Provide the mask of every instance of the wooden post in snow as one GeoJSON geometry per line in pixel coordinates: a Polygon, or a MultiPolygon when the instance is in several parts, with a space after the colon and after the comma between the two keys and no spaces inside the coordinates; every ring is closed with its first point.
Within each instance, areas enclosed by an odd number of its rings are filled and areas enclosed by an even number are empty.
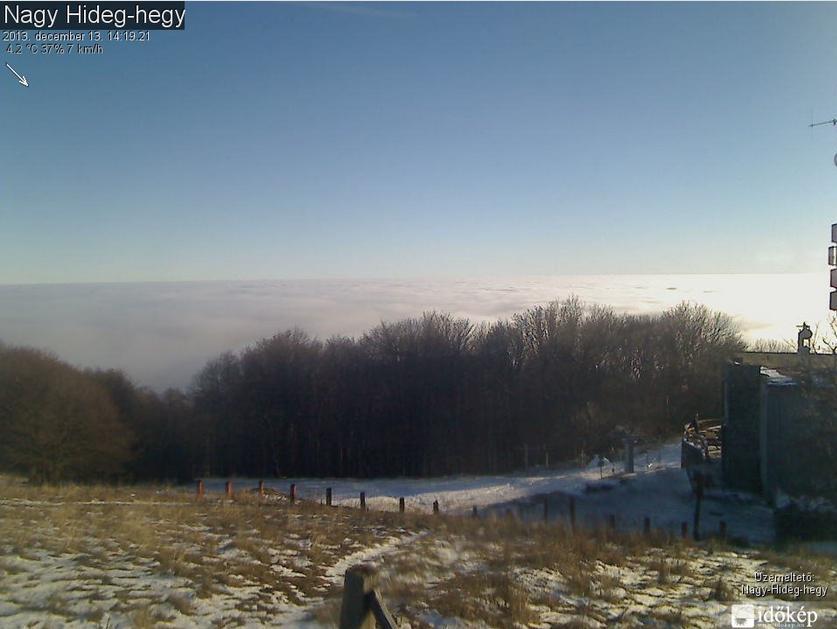
{"type": "Polygon", "coordinates": [[[699,472],[695,474],[695,482],[694,491],[696,500],[695,505],[693,528],[693,534],[695,541],[699,541],[699,525],[701,509],[701,503],[703,498],[704,488],[704,479],[702,473],[699,472]]]}
{"type": "Polygon", "coordinates": [[[259,498],[264,497],[264,481],[259,479],[258,484],[258,494],[259,498]]]}
{"type": "Polygon", "coordinates": [[[333,488],[330,487],[326,488],[326,506],[332,506],[332,489],[333,488]]]}
{"type": "Polygon", "coordinates": [[[360,509],[363,511],[367,510],[366,509],[366,495],[364,491],[360,492],[360,509]]]}
{"type": "Polygon", "coordinates": [[[369,565],[356,565],[348,569],[345,574],[339,629],[374,629],[378,626],[382,629],[398,629],[393,617],[387,608],[380,594],[375,588],[377,577],[375,569],[369,565]]]}
{"type": "Polygon", "coordinates": [[[433,513],[437,515],[439,514],[439,505],[438,500],[434,500],[432,507],[433,509],[433,513]]]}
{"type": "Polygon", "coordinates": [[[633,437],[628,437],[625,441],[625,473],[634,473],[634,442],[633,437]]]}
{"type": "Polygon", "coordinates": [[[296,487],[295,483],[291,483],[289,489],[289,500],[290,504],[294,504],[295,503],[296,495],[296,487]]]}
{"type": "Polygon", "coordinates": [[[227,480],[225,484],[225,496],[230,499],[234,498],[233,484],[231,480],[227,480]]]}
{"type": "Polygon", "coordinates": [[[197,499],[201,499],[205,497],[205,486],[203,480],[198,480],[196,486],[196,495],[197,499]]]}
{"type": "Polygon", "coordinates": [[[375,570],[369,565],[356,565],[346,570],[344,578],[344,586],[340,618],[340,629],[376,629],[376,620],[367,601],[374,590],[375,570]]]}
{"type": "Polygon", "coordinates": [[[405,498],[400,496],[399,501],[399,513],[405,513],[405,498]]]}

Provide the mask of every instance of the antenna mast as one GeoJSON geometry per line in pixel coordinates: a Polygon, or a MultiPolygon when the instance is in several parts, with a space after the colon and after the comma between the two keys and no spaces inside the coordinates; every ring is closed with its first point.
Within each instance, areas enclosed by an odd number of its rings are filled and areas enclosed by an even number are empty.
{"type": "Polygon", "coordinates": [[[837,118],[833,118],[833,119],[820,122],[814,123],[809,124],[809,127],[814,127],[818,126],[827,125],[837,126],[837,118]]]}
{"type": "MultiPolygon", "coordinates": [[[[833,118],[830,120],[828,120],[809,124],[809,128],[826,125],[837,126],[837,118],[833,118]]],[[[837,167],[837,153],[834,157],[834,163],[837,167]]]]}
{"type": "MultiPolygon", "coordinates": [[[[831,311],[837,311],[837,223],[831,224],[831,240],[833,244],[828,249],[828,262],[829,266],[836,267],[830,270],[830,282],[832,290],[830,294],[829,307],[831,311]]],[[[806,323],[803,323],[802,329],[799,334],[798,349],[801,352],[803,344],[803,334],[810,335],[811,332],[806,323]]],[[[831,120],[808,124],[811,127],[820,126],[830,124],[837,127],[837,117],[831,120]]],[[[837,166],[837,154],[834,155],[834,165],[837,166]]],[[[810,344],[810,336],[806,338],[810,344]]]]}

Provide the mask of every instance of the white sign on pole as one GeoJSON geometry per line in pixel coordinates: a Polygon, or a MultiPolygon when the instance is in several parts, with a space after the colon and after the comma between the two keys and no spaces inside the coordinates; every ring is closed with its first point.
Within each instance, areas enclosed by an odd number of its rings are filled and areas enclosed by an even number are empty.
{"type": "MultiPolygon", "coordinates": [[[[832,266],[837,266],[837,246],[829,246],[828,263],[832,266]]],[[[830,309],[837,312],[837,291],[832,291],[830,295],[830,309]]],[[[831,287],[837,289],[837,268],[831,269],[830,276],[830,281],[831,287]]],[[[837,243],[837,222],[831,225],[831,238],[832,242],[837,243]]]]}

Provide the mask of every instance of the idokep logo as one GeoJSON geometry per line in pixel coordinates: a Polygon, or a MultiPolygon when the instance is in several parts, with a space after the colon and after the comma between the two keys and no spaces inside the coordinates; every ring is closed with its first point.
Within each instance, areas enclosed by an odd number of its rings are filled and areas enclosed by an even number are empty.
{"type": "Polygon", "coordinates": [[[818,616],[817,612],[813,610],[806,610],[804,605],[797,606],[740,604],[731,605],[730,613],[731,627],[736,628],[752,628],[762,625],[789,627],[811,627],[816,623],[818,616]]]}
{"type": "Polygon", "coordinates": [[[738,605],[732,605],[731,610],[731,626],[734,628],[751,628],[755,627],[756,614],[754,605],[750,604],[742,604],[738,605]]]}

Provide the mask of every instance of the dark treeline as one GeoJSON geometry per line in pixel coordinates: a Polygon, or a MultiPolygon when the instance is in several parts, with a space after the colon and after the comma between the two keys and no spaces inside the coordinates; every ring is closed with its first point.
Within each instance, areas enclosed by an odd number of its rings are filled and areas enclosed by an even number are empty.
{"type": "Polygon", "coordinates": [[[383,323],[358,338],[335,337],[321,342],[298,330],[284,332],[240,352],[224,354],[206,365],[187,394],[171,390],[160,395],[136,386],[117,371],[80,371],[36,350],[0,347],[0,434],[8,435],[0,450],[3,466],[45,481],[68,478],[185,479],[200,476],[244,475],[266,477],[283,475],[358,476],[504,472],[521,467],[526,446],[530,462],[542,461],[546,450],[552,462],[608,450],[625,430],[651,437],[675,434],[695,414],[720,415],[722,363],[744,347],[729,317],[685,303],[657,316],[624,315],[572,299],[524,311],[507,321],[476,325],[469,320],[434,312],[392,323],[383,323]]]}

